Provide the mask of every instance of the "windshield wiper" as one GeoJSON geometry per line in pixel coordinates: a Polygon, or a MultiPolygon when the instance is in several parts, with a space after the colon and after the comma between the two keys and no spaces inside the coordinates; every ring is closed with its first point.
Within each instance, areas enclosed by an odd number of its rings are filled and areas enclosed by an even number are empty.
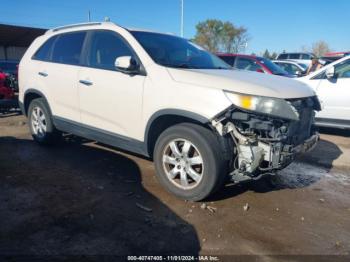
{"type": "Polygon", "coordinates": [[[212,69],[220,69],[225,70],[234,69],[232,68],[220,67],[219,65],[219,67],[215,67],[212,69]]]}
{"type": "Polygon", "coordinates": [[[171,64],[163,63],[162,65],[164,66],[176,68],[181,68],[190,69],[194,69],[196,68],[189,65],[184,63],[185,64],[171,64]]]}
{"type": "Polygon", "coordinates": [[[202,67],[204,68],[191,66],[190,65],[185,63],[181,64],[170,64],[164,63],[161,65],[174,68],[195,69],[211,69],[228,70],[232,68],[221,67],[219,66],[217,67],[208,68],[202,67]]]}

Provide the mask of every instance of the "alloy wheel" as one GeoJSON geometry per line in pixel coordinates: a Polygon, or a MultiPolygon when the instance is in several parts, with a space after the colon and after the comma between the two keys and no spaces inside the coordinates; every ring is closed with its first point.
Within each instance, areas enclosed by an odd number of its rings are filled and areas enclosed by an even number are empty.
{"type": "Polygon", "coordinates": [[[194,144],[187,140],[179,138],[180,139],[175,139],[169,142],[165,148],[162,157],[163,167],[168,179],[176,186],[182,189],[187,190],[192,189],[199,184],[203,177],[204,168],[203,159],[199,151],[194,144]]]}

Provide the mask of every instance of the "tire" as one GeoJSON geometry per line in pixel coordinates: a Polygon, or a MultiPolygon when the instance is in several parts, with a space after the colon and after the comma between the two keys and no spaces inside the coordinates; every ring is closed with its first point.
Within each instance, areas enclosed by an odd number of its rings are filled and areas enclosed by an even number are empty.
{"type": "Polygon", "coordinates": [[[49,107],[45,99],[41,98],[36,99],[32,100],[29,106],[28,113],[28,119],[29,123],[30,131],[34,140],[40,144],[45,145],[51,145],[57,143],[61,138],[61,132],[56,129],[53,124],[52,117],[49,107]]]}
{"type": "Polygon", "coordinates": [[[157,140],[154,151],[154,160],[157,178],[166,190],[180,198],[192,201],[200,201],[208,197],[220,188],[224,182],[227,175],[227,162],[223,157],[223,152],[217,137],[212,131],[198,125],[189,123],[182,123],[169,128],[164,131],[157,140]]]}

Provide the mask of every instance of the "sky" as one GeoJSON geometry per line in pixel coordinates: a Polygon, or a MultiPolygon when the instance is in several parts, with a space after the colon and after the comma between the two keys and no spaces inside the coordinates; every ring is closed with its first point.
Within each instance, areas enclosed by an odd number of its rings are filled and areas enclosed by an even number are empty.
{"type": "MultiPolygon", "coordinates": [[[[350,50],[349,18],[350,0],[334,0],[330,1],[316,0],[184,0],[184,37],[191,38],[196,34],[195,26],[199,22],[208,19],[218,19],[231,22],[237,26],[247,27],[250,38],[246,52],[261,54],[265,49],[278,53],[284,50],[288,52],[301,51],[302,47],[311,47],[314,42],[321,40],[325,40],[334,51],[346,51],[350,50]]],[[[88,11],[90,10],[92,21],[103,21],[105,17],[109,17],[111,21],[123,26],[141,28],[170,33],[180,34],[180,0],[33,0],[0,0],[1,11],[0,16],[0,23],[47,28],[55,27],[73,23],[86,22],[88,18],[88,11]]]]}

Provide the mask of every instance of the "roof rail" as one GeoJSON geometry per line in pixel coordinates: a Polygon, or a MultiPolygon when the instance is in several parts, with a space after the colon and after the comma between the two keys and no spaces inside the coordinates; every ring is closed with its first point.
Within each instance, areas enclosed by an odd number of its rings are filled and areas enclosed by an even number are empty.
{"type": "Polygon", "coordinates": [[[73,24],[65,26],[59,27],[49,30],[47,31],[50,32],[56,32],[61,30],[73,28],[77,27],[86,26],[91,26],[100,25],[103,23],[99,22],[90,22],[88,23],[83,23],[73,24]]]}

